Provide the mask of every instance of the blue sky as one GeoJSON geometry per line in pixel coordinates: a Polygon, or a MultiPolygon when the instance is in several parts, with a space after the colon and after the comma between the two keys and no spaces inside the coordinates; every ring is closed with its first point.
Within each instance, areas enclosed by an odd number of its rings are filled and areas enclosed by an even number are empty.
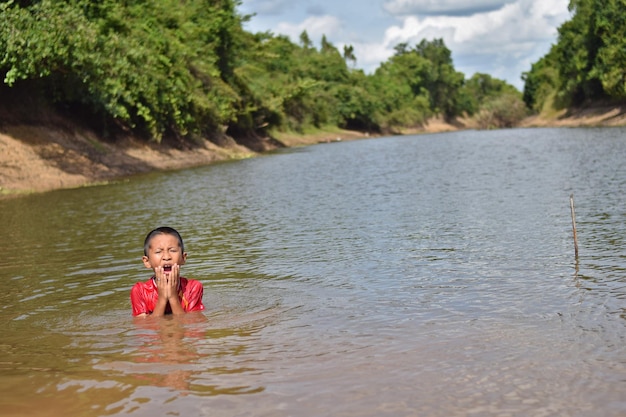
{"type": "Polygon", "coordinates": [[[306,31],[317,46],[323,34],[342,52],[344,45],[353,45],[357,61],[357,67],[371,73],[394,53],[394,45],[405,42],[412,46],[425,39],[443,38],[446,45],[452,52],[455,68],[469,77],[476,72],[486,73],[509,82],[522,90],[521,73],[529,70],[531,65],[548,52],[550,47],[557,39],[557,28],[571,17],[568,7],[569,0],[324,0],[244,0],[238,11],[243,14],[255,14],[245,26],[248,31],[255,32],[269,31],[289,36],[296,43],[302,30],[306,31]]]}

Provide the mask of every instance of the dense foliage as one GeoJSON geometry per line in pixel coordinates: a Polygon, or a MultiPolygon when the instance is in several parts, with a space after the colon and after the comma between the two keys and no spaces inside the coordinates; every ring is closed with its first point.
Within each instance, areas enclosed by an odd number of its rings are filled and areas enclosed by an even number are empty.
{"type": "MultiPolygon", "coordinates": [[[[425,40],[412,47],[406,44],[397,45],[395,54],[371,75],[354,68],[356,60],[351,45],[339,50],[323,36],[318,49],[305,31],[297,42],[271,33],[249,33],[242,28],[248,17],[238,14],[239,0],[22,0],[0,1],[0,77],[5,85],[18,90],[34,83],[38,92],[56,106],[88,114],[103,127],[120,126],[159,140],[165,135],[175,137],[210,136],[225,131],[236,137],[270,129],[298,131],[333,126],[371,131],[392,131],[422,125],[429,116],[440,115],[448,119],[463,115],[481,114],[487,128],[511,125],[524,114],[504,114],[502,106],[515,109],[522,96],[512,86],[484,74],[477,74],[468,80],[454,68],[450,51],[441,39],[425,40]]],[[[606,82],[615,84],[615,75],[607,76],[606,82]]],[[[603,60],[611,59],[609,52],[602,52],[603,60]]]]}
{"type": "Polygon", "coordinates": [[[558,42],[553,46],[548,54],[532,65],[531,70],[524,74],[524,100],[528,107],[540,111],[546,106],[563,107],[579,105],[593,101],[601,100],[626,101],[626,12],[626,0],[570,0],[569,7],[573,17],[559,28],[558,42]]]}

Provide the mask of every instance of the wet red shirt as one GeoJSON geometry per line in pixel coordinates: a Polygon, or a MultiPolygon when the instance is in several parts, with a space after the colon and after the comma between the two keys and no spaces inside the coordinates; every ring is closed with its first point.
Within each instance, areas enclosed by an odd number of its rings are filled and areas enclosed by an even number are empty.
{"type": "MultiPolygon", "coordinates": [[[[145,282],[138,282],[132,287],[130,295],[133,317],[142,314],[151,314],[154,310],[158,297],[158,290],[153,277],[145,282]]],[[[179,292],[178,290],[179,299],[185,312],[198,311],[205,310],[202,302],[203,290],[203,286],[199,281],[180,277],[179,292]]],[[[171,313],[171,309],[168,302],[165,313],[171,313]]]]}

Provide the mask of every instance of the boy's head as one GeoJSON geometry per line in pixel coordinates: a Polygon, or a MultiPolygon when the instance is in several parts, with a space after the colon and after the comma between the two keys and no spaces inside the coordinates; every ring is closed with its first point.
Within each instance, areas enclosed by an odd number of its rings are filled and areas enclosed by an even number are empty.
{"type": "Polygon", "coordinates": [[[146,237],[144,243],[144,255],[142,259],[146,268],[155,270],[162,267],[165,273],[169,273],[174,265],[184,265],[187,255],[184,251],[184,246],[183,241],[180,235],[175,229],[168,227],[160,227],[150,232],[146,237]]]}
{"type": "Polygon", "coordinates": [[[144,255],[148,257],[148,252],[150,247],[150,243],[153,238],[158,235],[164,234],[169,235],[176,237],[179,243],[180,249],[184,254],[184,245],[183,240],[181,236],[178,231],[173,228],[169,227],[159,227],[149,232],[144,241],[144,255]]]}

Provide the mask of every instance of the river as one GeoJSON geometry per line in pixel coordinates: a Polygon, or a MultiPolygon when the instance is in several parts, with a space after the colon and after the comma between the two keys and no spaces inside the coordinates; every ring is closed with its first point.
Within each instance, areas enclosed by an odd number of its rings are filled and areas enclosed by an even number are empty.
{"type": "Polygon", "coordinates": [[[0,200],[0,219],[3,230],[0,303],[0,413],[4,416],[347,416],[625,416],[626,408],[626,128],[542,128],[448,133],[367,139],[284,150],[255,158],[184,170],[137,176],[111,184],[0,200]],[[151,276],[141,263],[143,238],[148,231],[163,224],[180,230],[189,256],[182,274],[203,282],[205,311],[180,318],[132,319],[128,292],[133,284],[151,276]],[[569,197],[574,194],[580,255],[575,258],[569,197]]]}

